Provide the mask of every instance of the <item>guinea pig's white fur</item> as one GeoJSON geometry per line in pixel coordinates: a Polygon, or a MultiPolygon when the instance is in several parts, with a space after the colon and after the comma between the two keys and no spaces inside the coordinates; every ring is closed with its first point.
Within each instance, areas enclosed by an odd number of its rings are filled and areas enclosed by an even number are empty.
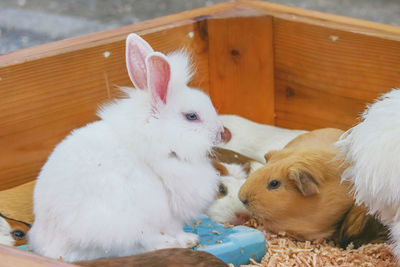
{"type": "Polygon", "coordinates": [[[257,123],[236,115],[218,115],[223,124],[231,133],[231,139],[226,143],[222,143],[217,146],[232,150],[263,163],[265,162],[264,155],[271,150],[281,150],[286,144],[299,135],[308,132],[303,130],[292,130],[264,124],[257,123]]]}
{"type": "Polygon", "coordinates": [[[0,244],[11,246],[13,246],[14,242],[14,240],[11,235],[12,228],[4,218],[0,216],[0,244]]]}
{"type": "Polygon", "coordinates": [[[394,248],[394,252],[398,260],[400,259],[400,164],[400,89],[396,89],[383,95],[374,103],[367,108],[362,116],[362,121],[343,135],[337,143],[346,159],[350,163],[350,167],[343,173],[342,179],[350,181],[354,183],[355,197],[358,205],[364,203],[369,209],[370,213],[374,213],[378,215],[383,223],[390,227],[392,239],[395,243],[394,248]]]}
{"type": "Polygon", "coordinates": [[[212,220],[222,223],[227,223],[231,224],[236,225],[244,223],[244,220],[250,216],[250,213],[239,199],[238,194],[240,188],[245,181],[247,174],[244,170],[242,166],[238,164],[232,164],[220,163],[225,166],[228,171],[229,176],[221,176],[220,183],[224,185],[228,193],[224,196],[215,200],[209,208],[206,213],[212,220]]]}

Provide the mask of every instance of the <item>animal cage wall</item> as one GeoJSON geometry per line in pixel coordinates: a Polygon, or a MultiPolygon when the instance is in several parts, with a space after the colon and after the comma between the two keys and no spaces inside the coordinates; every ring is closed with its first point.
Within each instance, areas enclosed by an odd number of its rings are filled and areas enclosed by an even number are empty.
{"type": "MultiPolygon", "coordinates": [[[[73,38],[17,51],[0,57],[0,191],[35,179],[42,165],[53,148],[69,131],[96,119],[95,112],[100,104],[119,95],[116,86],[131,86],[125,67],[124,50],[126,36],[132,32],[138,33],[157,50],[167,52],[183,48],[191,52],[197,71],[191,84],[209,93],[217,110],[221,113],[237,114],[258,122],[271,124],[287,128],[312,129],[323,127],[335,127],[346,129],[355,124],[358,116],[365,106],[380,94],[400,85],[400,28],[381,24],[258,1],[235,1],[189,11],[106,31],[73,38]]],[[[7,266],[71,266],[66,264],[9,247],[0,246],[0,261],[7,266]]]]}

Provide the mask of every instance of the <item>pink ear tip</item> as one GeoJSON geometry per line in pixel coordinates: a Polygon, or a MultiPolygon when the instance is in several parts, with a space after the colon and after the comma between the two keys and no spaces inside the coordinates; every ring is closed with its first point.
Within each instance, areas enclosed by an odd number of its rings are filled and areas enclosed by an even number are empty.
{"type": "Polygon", "coordinates": [[[142,38],[138,35],[135,33],[131,33],[127,36],[126,40],[130,40],[134,39],[143,40],[144,42],[143,38],[142,38]]]}
{"type": "Polygon", "coordinates": [[[167,57],[163,54],[159,52],[154,52],[148,55],[146,60],[148,61],[152,60],[150,61],[159,61],[168,62],[168,61],[167,57]]]}
{"type": "Polygon", "coordinates": [[[138,35],[134,33],[131,33],[127,36],[126,41],[126,46],[127,50],[135,46],[139,47],[143,54],[147,55],[147,54],[152,52],[154,51],[153,49],[148,42],[146,42],[143,38],[138,35]]]}

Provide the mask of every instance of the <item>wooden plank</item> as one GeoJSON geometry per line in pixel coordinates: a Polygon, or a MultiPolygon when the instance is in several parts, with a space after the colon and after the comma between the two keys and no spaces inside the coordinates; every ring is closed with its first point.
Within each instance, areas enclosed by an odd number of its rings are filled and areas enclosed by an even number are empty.
{"type": "Polygon", "coordinates": [[[11,247],[3,245],[0,245],[0,265],[3,267],[13,267],[20,266],[39,267],[49,266],[58,267],[73,267],[77,265],[65,263],[61,261],[56,260],[45,257],[29,252],[24,251],[11,247]]]}
{"type": "Polygon", "coordinates": [[[273,48],[272,47],[272,18],[268,16],[257,16],[255,17],[236,17],[216,19],[210,19],[208,22],[209,44],[209,64],[210,86],[210,95],[214,102],[215,106],[220,113],[227,114],[237,114],[258,122],[273,124],[274,120],[273,48]]]}
{"type": "Polygon", "coordinates": [[[272,3],[266,1],[248,0],[236,0],[237,4],[236,8],[244,7],[251,8],[255,10],[274,17],[292,21],[308,23],[309,24],[322,26],[327,28],[331,28],[339,30],[350,31],[356,33],[360,33],[368,35],[372,35],[378,37],[388,39],[400,40],[400,27],[354,18],[311,10],[295,7],[272,3]]]}
{"type": "MultiPolygon", "coordinates": [[[[108,99],[117,95],[116,86],[130,86],[131,84],[125,69],[124,49],[125,43],[124,39],[82,49],[44,57],[19,64],[8,65],[0,68],[0,190],[8,188],[34,179],[49,153],[53,148],[69,131],[96,119],[95,113],[99,105],[108,99]]],[[[187,21],[176,27],[154,29],[143,35],[146,40],[157,50],[164,52],[168,52],[185,47],[192,52],[193,58],[197,65],[198,73],[191,84],[204,88],[208,92],[208,41],[202,37],[201,29],[201,22],[187,21]]]]}
{"type": "Polygon", "coordinates": [[[366,102],[370,102],[380,94],[400,85],[400,41],[340,30],[283,19],[275,18],[274,25],[275,69],[276,101],[276,124],[283,127],[312,129],[322,127],[337,127],[346,130],[357,122],[356,118],[364,110],[366,102]]]}

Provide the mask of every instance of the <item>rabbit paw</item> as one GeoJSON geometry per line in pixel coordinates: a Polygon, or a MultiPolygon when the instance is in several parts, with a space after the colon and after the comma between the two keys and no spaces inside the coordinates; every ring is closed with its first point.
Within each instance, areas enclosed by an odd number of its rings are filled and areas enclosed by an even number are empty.
{"type": "Polygon", "coordinates": [[[175,238],[167,234],[161,233],[162,234],[155,239],[154,238],[153,246],[153,250],[156,249],[156,250],[170,248],[181,248],[183,247],[179,241],[175,238]]]}
{"type": "Polygon", "coordinates": [[[191,248],[197,245],[197,243],[198,245],[200,240],[198,235],[191,233],[181,232],[183,233],[178,234],[177,236],[177,240],[183,248],[191,248]]]}

